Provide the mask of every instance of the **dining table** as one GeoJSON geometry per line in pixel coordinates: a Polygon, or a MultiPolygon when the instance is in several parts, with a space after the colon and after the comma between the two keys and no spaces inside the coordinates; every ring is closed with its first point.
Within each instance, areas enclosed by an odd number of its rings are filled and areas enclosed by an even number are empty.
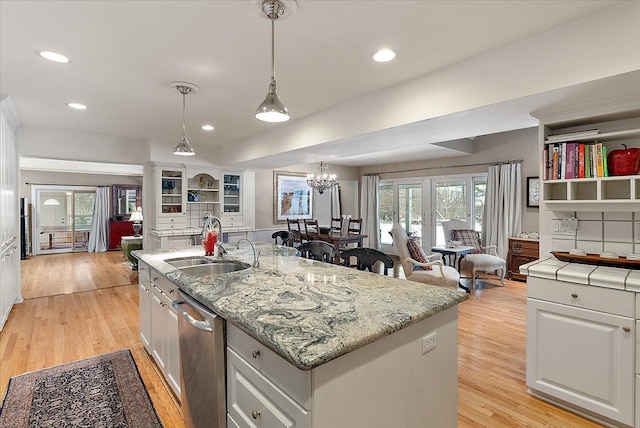
{"type": "Polygon", "coordinates": [[[321,233],[319,234],[320,240],[327,242],[333,245],[336,251],[336,256],[334,259],[334,264],[340,264],[340,250],[342,246],[352,243],[356,243],[358,247],[363,247],[363,240],[369,236],[365,234],[357,234],[345,232],[333,231],[322,233],[323,231],[321,228],[321,233]]]}

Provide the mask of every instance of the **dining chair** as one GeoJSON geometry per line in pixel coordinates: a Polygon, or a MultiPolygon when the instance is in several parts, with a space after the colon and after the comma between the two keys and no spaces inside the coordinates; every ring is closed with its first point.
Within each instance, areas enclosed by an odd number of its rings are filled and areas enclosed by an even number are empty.
{"type": "Polygon", "coordinates": [[[496,245],[482,246],[477,231],[471,229],[468,222],[461,220],[442,221],[443,230],[446,241],[453,240],[460,241],[462,246],[473,246],[474,250],[469,254],[465,255],[460,262],[460,272],[470,273],[472,281],[471,289],[475,289],[476,277],[477,271],[483,271],[486,273],[493,273],[500,271],[499,279],[502,286],[504,286],[504,278],[506,270],[506,261],[497,255],[497,251],[496,245]]]}
{"type": "Polygon", "coordinates": [[[279,237],[281,241],[281,245],[292,247],[295,239],[292,232],[287,231],[276,231],[270,236],[275,239],[274,240],[275,244],[278,244],[278,239],[279,237]]]}
{"type": "Polygon", "coordinates": [[[317,240],[315,241],[309,241],[302,244],[298,247],[301,257],[311,259],[328,263],[333,263],[336,255],[336,251],[334,247],[329,243],[322,241],[317,240]]]}
{"type": "Polygon", "coordinates": [[[362,224],[362,218],[355,219],[351,218],[349,218],[348,227],[348,233],[351,234],[361,234],[362,224]]]}
{"type": "Polygon", "coordinates": [[[399,223],[394,223],[391,233],[393,240],[393,244],[400,260],[407,280],[445,287],[452,288],[457,290],[459,286],[460,276],[457,270],[449,266],[445,266],[442,260],[442,255],[438,253],[427,256],[422,252],[423,261],[419,261],[412,257],[409,248],[410,243],[409,238],[404,228],[399,223]]]}
{"type": "Polygon", "coordinates": [[[377,262],[381,262],[384,267],[384,275],[388,275],[388,269],[393,268],[394,264],[393,260],[389,256],[382,252],[371,248],[367,248],[357,247],[340,252],[340,258],[344,259],[344,266],[351,267],[351,257],[356,258],[356,263],[355,267],[359,270],[369,270],[370,272],[374,272],[374,266],[377,262]]]}
{"type": "Polygon", "coordinates": [[[331,218],[330,228],[330,232],[339,233],[342,231],[342,218],[331,218]]]}
{"type": "Polygon", "coordinates": [[[292,233],[294,240],[294,242],[302,243],[303,237],[302,228],[301,230],[300,220],[296,218],[297,219],[287,219],[287,223],[288,231],[292,233]]]}
{"type": "Polygon", "coordinates": [[[320,240],[320,230],[318,220],[309,219],[309,220],[305,219],[304,222],[305,232],[304,236],[307,241],[320,240]]]}

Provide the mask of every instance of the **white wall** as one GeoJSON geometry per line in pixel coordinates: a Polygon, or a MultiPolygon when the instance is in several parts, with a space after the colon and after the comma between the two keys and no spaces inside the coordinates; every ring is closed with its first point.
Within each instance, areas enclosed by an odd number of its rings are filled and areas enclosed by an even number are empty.
{"type": "Polygon", "coordinates": [[[444,176],[459,174],[467,174],[488,171],[488,163],[509,160],[523,159],[522,167],[523,187],[523,205],[522,230],[528,232],[539,231],[538,215],[539,209],[526,207],[526,177],[539,175],[540,159],[538,152],[538,127],[478,137],[474,141],[474,154],[449,158],[404,163],[399,163],[362,167],[361,174],[376,173],[383,179],[444,176]],[[395,173],[389,171],[408,170],[419,169],[419,171],[411,171],[395,173]],[[481,164],[476,166],[462,166],[460,165],[481,164]]]}
{"type": "MultiPolygon", "coordinates": [[[[286,224],[278,224],[273,222],[274,170],[258,170],[255,175],[256,195],[256,229],[265,229],[286,228],[286,224]]],[[[336,165],[329,165],[329,172],[337,174],[339,184],[343,190],[342,195],[342,210],[343,214],[350,214],[357,215],[359,211],[358,193],[353,190],[357,189],[359,177],[359,168],[351,167],[344,167],[336,165]]],[[[305,173],[315,172],[316,164],[307,164],[278,169],[278,171],[283,171],[305,173]]],[[[318,204],[326,200],[322,197],[319,203],[317,191],[314,196],[314,213],[316,213],[318,208],[318,204]]]]}

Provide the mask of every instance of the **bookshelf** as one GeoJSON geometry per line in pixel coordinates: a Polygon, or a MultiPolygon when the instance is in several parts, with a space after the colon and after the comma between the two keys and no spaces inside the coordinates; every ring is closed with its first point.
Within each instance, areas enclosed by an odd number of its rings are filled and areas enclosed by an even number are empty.
{"type": "MultiPolygon", "coordinates": [[[[557,123],[545,123],[541,129],[542,151],[543,155],[542,175],[543,179],[542,202],[547,210],[556,211],[611,211],[624,212],[640,210],[640,175],[616,176],[601,176],[606,174],[606,154],[616,149],[622,149],[624,143],[629,147],[640,147],[640,111],[633,110],[625,112],[597,117],[592,117],[557,123]],[[601,143],[603,149],[601,174],[594,173],[592,162],[590,174],[584,170],[580,172],[580,158],[575,154],[581,145],[586,149],[601,143]],[[568,168],[563,176],[559,174],[557,179],[553,172],[554,166],[550,161],[550,154],[545,160],[545,153],[552,153],[555,146],[562,150],[571,147],[575,158],[565,158],[560,167],[568,168]],[[570,174],[566,174],[569,168],[573,168],[570,174]]],[[[592,158],[584,156],[584,163],[592,158]]]]}

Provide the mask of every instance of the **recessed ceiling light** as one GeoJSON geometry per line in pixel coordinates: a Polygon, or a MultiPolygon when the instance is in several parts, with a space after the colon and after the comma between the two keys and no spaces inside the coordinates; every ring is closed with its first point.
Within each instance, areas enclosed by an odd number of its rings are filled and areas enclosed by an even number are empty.
{"type": "Polygon", "coordinates": [[[379,62],[387,62],[392,60],[396,57],[396,53],[392,50],[384,48],[376,52],[373,56],[374,61],[379,62]]]}
{"type": "Polygon", "coordinates": [[[70,62],[69,58],[63,55],[54,52],[48,51],[40,51],[39,54],[42,57],[48,60],[59,63],[66,63],[70,62]]]}
{"type": "Polygon", "coordinates": [[[205,124],[201,126],[201,129],[207,131],[213,131],[215,129],[213,125],[207,124],[205,124]]]}
{"type": "Polygon", "coordinates": [[[71,108],[79,110],[86,110],[87,108],[87,106],[82,104],[76,103],[68,103],[67,105],[71,108]]]}

